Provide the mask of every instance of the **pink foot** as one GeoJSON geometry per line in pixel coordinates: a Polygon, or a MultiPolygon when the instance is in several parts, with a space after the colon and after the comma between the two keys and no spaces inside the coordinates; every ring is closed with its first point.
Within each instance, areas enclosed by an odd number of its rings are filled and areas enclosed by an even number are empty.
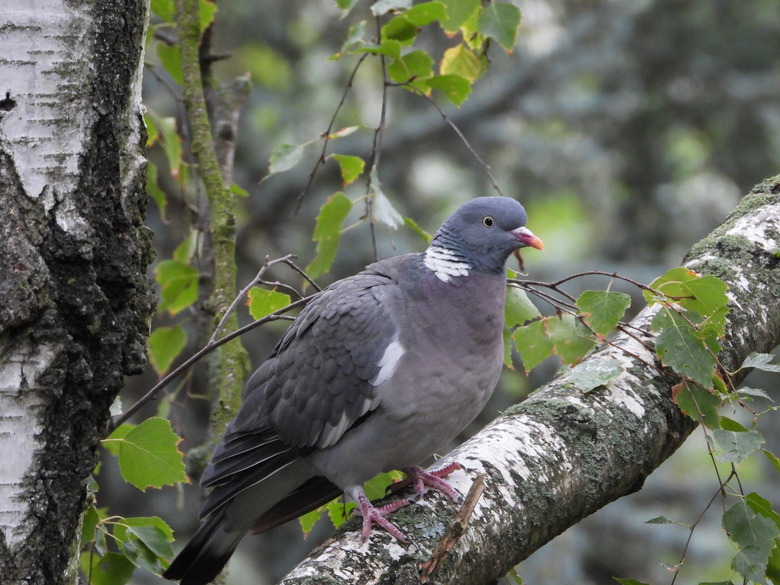
{"type": "Polygon", "coordinates": [[[386,515],[408,504],[408,500],[402,499],[384,506],[378,507],[373,506],[366,496],[361,494],[357,497],[358,511],[363,517],[363,523],[361,536],[361,540],[364,542],[369,538],[373,523],[378,524],[399,541],[403,543],[409,543],[408,539],[402,531],[391,522],[385,518],[386,515]]]}
{"type": "Polygon", "coordinates": [[[455,471],[464,469],[461,464],[454,462],[443,468],[436,470],[428,471],[416,466],[410,467],[403,470],[408,476],[404,479],[391,485],[387,488],[394,493],[396,493],[409,486],[413,486],[414,492],[419,495],[423,494],[428,487],[448,496],[454,503],[463,503],[463,496],[443,479],[455,471]]]}

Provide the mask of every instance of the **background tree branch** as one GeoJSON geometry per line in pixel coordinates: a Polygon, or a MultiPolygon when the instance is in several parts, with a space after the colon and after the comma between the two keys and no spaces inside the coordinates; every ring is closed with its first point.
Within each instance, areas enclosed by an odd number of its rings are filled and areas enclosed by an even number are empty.
{"type": "MultiPolygon", "coordinates": [[[[612,347],[604,347],[587,358],[592,361],[607,356],[621,361],[625,371],[606,386],[584,394],[561,376],[524,402],[512,408],[438,463],[439,467],[458,460],[468,471],[452,475],[454,485],[465,494],[477,472],[486,474],[485,490],[475,509],[467,532],[454,548],[433,582],[468,584],[492,583],[538,548],[586,516],[618,498],[640,489],[646,477],[677,449],[695,427],[694,421],[681,413],[671,398],[671,387],[681,380],[661,369],[652,352],[635,339],[620,334],[612,347]]],[[[718,276],[729,285],[730,310],[720,362],[729,371],[735,371],[750,352],[766,352],[777,345],[780,334],[780,286],[776,270],[780,245],[780,175],[756,187],[721,226],[691,249],[685,265],[696,272],[718,276]]],[[[385,533],[375,532],[368,544],[361,544],[354,520],[289,573],[282,585],[322,583],[385,583],[404,584],[419,583],[418,564],[427,560],[456,511],[451,503],[438,495],[427,495],[419,505],[406,507],[390,518],[411,537],[412,544],[402,546],[385,533]]],[[[644,309],[631,323],[647,332],[656,308],[644,309]]]]}

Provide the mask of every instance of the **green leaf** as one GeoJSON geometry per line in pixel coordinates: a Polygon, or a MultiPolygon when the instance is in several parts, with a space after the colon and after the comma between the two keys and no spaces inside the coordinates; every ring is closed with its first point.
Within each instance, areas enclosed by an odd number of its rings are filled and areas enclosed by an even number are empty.
{"type": "Polygon", "coordinates": [[[199,273],[197,269],[177,260],[164,260],[157,265],[154,270],[156,279],[161,287],[161,296],[159,310],[166,310],[173,315],[190,306],[197,300],[198,292],[199,273]]]}
{"type": "Polygon", "coordinates": [[[184,264],[188,264],[194,256],[197,249],[197,245],[200,234],[195,230],[191,230],[185,239],[177,246],[172,255],[173,259],[184,264]]]}
{"type": "Polygon", "coordinates": [[[159,327],[152,331],[149,337],[148,344],[148,352],[151,363],[157,374],[164,374],[169,370],[173,362],[180,354],[186,345],[187,337],[186,333],[181,326],[177,325],[171,327],[159,327]]]}
{"type": "Polygon", "coordinates": [[[433,60],[425,51],[412,51],[389,65],[387,69],[390,79],[398,83],[405,83],[413,78],[412,85],[419,88],[422,91],[427,91],[427,84],[416,84],[415,81],[423,80],[432,76],[433,60]]]}
{"type": "Polygon", "coordinates": [[[343,181],[345,186],[350,184],[356,180],[363,172],[365,167],[365,161],[361,158],[356,156],[336,154],[332,154],[327,158],[331,158],[338,163],[343,181]]]}
{"type": "Polygon", "coordinates": [[[379,0],[371,6],[371,11],[374,16],[381,16],[392,11],[394,12],[408,10],[412,5],[412,0],[379,0]]]}
{"type": "Polygon", "coordinates": [[[404,221],[405,225],[424,240],[426,244],[429,244],[432,239],[432,235],[427,232],[420,227],[412,218],[406,217],[405,216],[404,221]]]}
{"type": "Polygon", "coordinates": [[[612,577],[615,581],[621,585],[647,585],[646,583],[633,579],[625,579],[614,577],[612,577]]]}
{"type": "Polygon", "coordinates": [[[505,310],[505,326],[511,328],[519,325],[523,325],[527,322],[540,317],[541,313],[539,311],[529,298],[525,291],[515,286],[507,286],[507,292],[505,310]]]}
{"type": "Polygon", "coordinates": [[[514,344],[511,334],[510,330],[505,328],[502,333],[503,343],[503,362],[506,367],[511,370],[515,371],[514,363],[512,357],[512,352],[514,344]]]}
{"type": "Polygon", "coordinates": [[[297,145],[283,144],[274,148],[271,155],[268,176],[289,170],[297,165],[301,159],[304,151],[305,145],[297,145]]]}
{"type": "Polygon", "coordinates": [[[337,192],[322,206],[316,224],[313,239],[317,244],[317,252],[315,258],[308,266],[306,270],[311,277],[315,278],[328,270],[332,264],[338,249],[341,228],[352,206],[351,202],[342,192],[337,192]]]}
{"type": "Polygon", "coordinates": [[[624,315],[626,310],[631,305],[631,299],[629,295],[623,293],[610,291],[592,291],[585,291],[578,297],[576,304],[583,314],[586,321],[596,333],[605,336],[613,330],[624,315]]]}
{"type": "Polygon", "coordinates": [[[706,388],[712,386],[712,379],[715,373],[715,357],[706,343],[701,337],[681,315],[667,307],[663,307],[654,317],[652,321],[653,330],[660,332],[656,339],[656,351],[663,364],[671,368],[677,373],[689,378],[698,384],[706,388]]]}
{"type": "Polygon", "coordinates": [[[381,28],[381,36],[382,40],[394,40],[400,43],[401,46],[407,46],[413,43],[419,31],[419,27],[410,21],[406,16],[406,13],[393,18],[381,28]]]}
{"type": "Polygon", "coordinates": [[[480,8],[481,4],[480,0],[438,0],[445,6],[447,14],[447,19],[442,21],[441,25],[444,31],[449,35],[454,35],[463,24],[480,8]]]}
{"type": "Polygon", "coordinates": [[[755,492],[752,492],[746,496],[746,500],[751,509],[762,516],[770,519],[774,521],[776,525],[780,528],[780,515],[773,508],[771,502],[770,502],[755,492]]]}
{"type": "Polygon", "coordinates": [[[445,6],[441,2],[434,0],[435,1],[422,2],[407,10],[404,14],[409,21],[418,26],[425,26],[435,21],[441,21],[447,18],[447,12],[445,6]]]}
{"type": "Polygon", "coordinates": [[[80,556],[80,566],[83,573],[91,576],[90,585],[123,585],[127,583],[131,580],[135,567],[133,563],[123,554],[113,552],[109,552],[102,556],[95,554],[91,554],[85,551],[80,556]]]}
{"type": "Polygon", "coordinates": [[[512,4],[494,1],[485,6],[478,20],[478,30],[483,36],[495,39],[507,53],[511,53],[515,43],[521,19],[521,14],[519,9],[512,4]]]}
{"type": "Polygon", "coordinates": [[[256,320],[266,316],[273,312],[290,304],[291,300],[289,295],[272,290],[257,287],[253,287],[248,294],[249,299],[248,303],[250,315],[256,320]]]}
{"type": "Polygon", "coordinates": [[[553,351],[553,345],[549,338],[547,328],[547,319],[542,319],[517,328],[511,336],[522,359],[525,372],[527,373],[551,355],[553,351]]]}
{"type": "Polygon", "coordinates": [[[162,138],[161,146],[165,152],[171,176],[178,181],[182,178],[182,151],[181,138],[177,130],[175,117],[159,118],[150,114],[150,116],[153,120],[159,134],[162,138]]]}
{"type": "Polygon", "coordinates": [[[440,65],[440,71],[442,75],[454,74],[464,78],[473,83],[483,74],[487,67],[487,63],[486,58],[478,56],[467,47],[465,43],[461,43],[456,46],[446,50],[442,58],[440,65]]]}
{"type": "Polygon", "coordinates": [[[80,541],[82,547],[95,540],[96,528],[97,525],[100,520],[100,515],[98,509],[93,505],[88,507],[83,520],[80,541]]]}
{"type": "Polygon", "coordinates": [[[123,518],[115,521],[113,533],[126,557],[137,566],[153,573],[161,573],[168,565],[168,559],[173,556],[173,550],[171,544],[173,537],[173,533],[169,526],[161,519],[157,517],[137,517],[133,518],[123,518]]]}
{"type": "Polygon", "coordinates": [[[662,516],[655,517],[645,522],[647,524],[676,524],[675,522],[668,519],[665,516],[661,515],[662,516]]]}
{"type": "Polygon", "coordinates": [[[612,358],[602,358],[597,360],[592,359],[576,365],[567,372],[568,379],[583,392],[587,393],[598,387],[604,386],[623,372],[623,366],[619,360],[612,358]]]}
{"type": "Polygon", "coordinates": [[[339,8],[343,12],[342,16],[346,15],[360,0],[336,0],[336,3],[339,8]]]}
{"type": "Polygon", "coordinates": [[[175,6],[173,0],[151,0],[151,12],[166,22],[173,23],[175,16],[175,6]]]}
{"type": "Polygon", "coordinates": [[[753,368],[770,372],[780,372],[780,364],[775,364],[771,363],[774,359],[773,354],[758,353],[754,352],[749,354],[742,364],[741,368],[753,368]]]}
{"type": "Polygon", "coordinates": [[[235,183],[232,183],[229,188],[230,192],[235,195],[242,197],[249,197],[249,192],[235,183]]]}
{"type": "Polygon", "coordinates": [[[152,197],[158,209],[159,214],[163,222],[166,222],[167,206],[167,196],[159,186],[158,179],[158,170],[157,165],[150,161],[147,161],[146,186],[147,193],[152,197]]]}
{"type": "Polygon", "coordinates": [[[361,47],[355,50],[356,53],[366,53],[384,55],[396,59],[400,58],[402,44],[399,41],[391,39],[385,39],[378,45],[374,44],[361,47]]]}
{"type": "Polygon", "coordinates": [[[200,24],[200,30],[205,31],[213,23],[218,9],[216,3],[211,0],[200,0],[199,4],[200,24]]]}
{"type": "Polygon", "coordinates": [[[554,353],[559,356],[564,363],[570,364],[578,363],[597,341],[589,331],[573,316],[566,314],[559,318],[554,317],[549,320],[549,337],[554,346],[554,353]]]}
{"type": "Polygon", "coordinates": [[[166,485],[189,481],[186,475],[182,453],[178,450],[179,437],[172,431],[169,420],[153,417],[128,430],[123,424],[102,442],[107,446],[111,445],[111,451],[118,449],[119,466],[122,478],[144,492],[149,487],[159,488],[166,485]]]}
{"type": "Polygon", "coordinates": [[[455,106],[460,106],[467,97],[471,91],[471,83],[465,78],[459,75],[448,74],[444,75],[434,76],[426,80],[427,85],[431,88],[442,92],[455,106]]]}
{"type": "Polygon", "coordinates": [[[775,540],[780,534],[780,529],[772,519],[764,517],[749,506],[746,499],[740,499],[736,504],[727,510],[723,517],[723,525],[730,538],[736,545],[739,551],[732,562],[732,568],[744,578],[761,583],[765,582],[766,569],[775,540]]]}
{"type": "Polygon", "coordinates": [[[767,450],[762,450],[764,454],[769,460],[773,465],[778,472],[780,472],[780,458],[773,453],[767,450]]]}
{"type": "Polygon", "coordinates": [[[164,69],[178,85],[183,85],[184,82],[181,58],[181,54],[178,46],[173,46],[163,42],[157,43],[157,54],[164,69]]]}
{"type": "Polygon", "coordinates": [[[674,386],[672,390],[672,396],[673,400],[686,415],[710,429],[718,429],[721,423],[721,418],[718,413],[718,409],[721,405],[722,401],[719,397],[696,385],[683,382],[674,386]]]}
{"type": "Polygon", "coordinates": [[[738,464],[744,459],[754,453],[764,441],[764,439],[761,434],[755,431],[737,432],[731,430],[713,429],[711,435],[714,444],[716,460],[721,462],[738,464]]]}

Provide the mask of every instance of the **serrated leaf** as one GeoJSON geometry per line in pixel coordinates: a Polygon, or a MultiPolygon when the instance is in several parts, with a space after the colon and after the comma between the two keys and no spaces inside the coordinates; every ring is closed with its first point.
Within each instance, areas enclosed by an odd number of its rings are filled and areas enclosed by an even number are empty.
{"type": "Polygon", "coordinates": [[[715,370],[715,357],[706,343],[683,317],[671,309],[665,307],[654,316],[652,323],[652,328],[659,333],[655,340],[657,353],[663,364],[671,368],[677,373],[687,377],[703,387],[710,387],[715,370]]]}
{"type": "Polygon", "coordinates": [[[479,31],[483,36],[492,38],[498,42],[507,53],[511,53],[515,43],[521,19],[521,14],[519,9],[512,4],[494,1],[488,4],[483,10],[479,17],[477,26],[479,31]]]}
{"type": "Polygon", "coordinates": [[[113,522],[114,527],[113,534],[126,557],[138,567],[153,573],[160,573],[167,567],[169,558],[173,556],[173,550],[171,545],[173,534],[169,526],[161,519],[157,517],[136,517],[132,518],[121,518],[113,522]]]}
{"type": "Polygon", "coordinates": [[[427,85],[431,88],[442,92],[454,105],[459,106],[465,101],[471,91],[471,83],[465,78],[459,75],[448,74],[450,75],[440,75],[431,77],[426,80],[427,85]]]}
{"type": "Polygon", "coordinates": [[[483,74],[486,69],[487,65],[486,59],[478,56],[467,47],[465,43],[460,44],[445,51],[440,64],[440,73],[444,75],[453,74],[458,75],[473,83],[483,74]]]}
{"type": "Polygon", "coordinates": [[[180,354],[186,345],[187,337],[186,333],[181,326],[176,325],[171,327],[158,327],[151,332],[148,342],[148,352],[151,363],[157,374],[165,374],[170,368],[172,363],[180,354]]]}
{"type": "Polygon", "coordinates": [[[195,268],[177,260],[164,260],[155,267],[155,277],[161,288],[159,310],[167,310],[172,316],[190,306],[197,300],[198,292],[199,271],[195,268]]]}
{"type": "Polygon", "coordinates": [[[442,21],[441,25],[444,31],[449,35],[454,35],[463,24],[480,8],[481,4],[480,0],[439,0],[445,7],[447,14],[446,20],[442,21]]]}
{"type": "Polygon", "coordinates": [[[179,437],[172,431],[169,421],[155,417],[146,420],[128,431],[124,424],[102,442],[114,452],[117,448],[120,471],[124,480],[143,491],[150,487],[159,488],[166,485],[189,481],[186,475],[182,453],[178,450],[179,437]]]}
{"type": "Polygon", "coordinates": [[[405,83],[413,78],[412,85],[420,88],[422,92],[427,90],[427,84],[415,84],[415,81],[424,80],[432,76],[433,60],[425,51],[412,51],[394,62],[388,66],[387,71],[391,80],[400,83],[405,83]]]}
{"type": "Polygon", "coordinates": [[[183,85],[184,82],[181,58],[181,54],[178,46],[173,46],[163,42],[157,43],[157,55],[164,69],[178,85],[183,85]]]}
{"type": "Polygon", "coordinates": [[[555,354],[559,356],[564,363],[571,364],[579,362],[597,341],[589,331],[576,319],[572,315],[564,314],[560,318],[554,317],[549,320],[548,328],[550,340],[553,344],[555,354]]]}
{"type": "Polygon", "coordinates": [[[248,300],[249,312],[253,319],[257,320],[268,315],[273,312],[290,304],[291,300],[289,295],[273,290],[266,289],[258,287],[253,287],[248,294],[248,300]]]}
{"type": "Polygon", "coordinates": [[[351,202],[342,192],[336,192],[321,208],[317,220],[313,238],[317,245],[317,252],[313,261],[308,265],[306,270],[311,277],[315,278],[328,270],[332,264],[338,249],[341,228],[352,206],[351,202]]]}
{"type": "Polygon", "coordinates": [[[420,227],[412,218],[406,217],[404,219],[404,224],[412,230],[416,234],[425,241],[426,244],[429,244],[432,239],[432,235],[427,232],[420,227]]]}
{"type": "Polygon", "coordinates": [[[774,521],[761,515],[751,508],[745,499],[740,499],[736,504],[727,510],[723,517],[723,525],[730,538],[736,545],[739,551],[732,562],[732,568],[744,578],[761,583],[765,583],[766,568],[775,540],[780,534],[780,530],[774,521]]]}
{"type": "Polygon", "coordinates": [[[631,299],[629,295],[623,293],[611,291],[591,291],[585,291],[578,297],[576,304],[583,314],[586,321],[596,333],[606,336],[614,329],[622,318],[631,303],[631,299]]]}
{"type": "Polygon", "coordinates": [[[722,401],[719,397],[712,394],[706,390],[694,384],[689,384],[685,382],[681,382],[673,387],[672,392],[672,396],[673,400],[686,415],[702,424],[706,427],[712,429],[719,429],[721,418],[718,413],[718,409],[721,405],[722,401]]]}
{"type": "Polygon", "coordinates": [[[770,354],[752,352],[754,353],[749,354],[742,364],[741,368],[753,368],[770,372],[780,372],[780,364],[775,364],[771,363],[774,359],[774,355],[770,354]]]}
{"type": "Polygon", "coordinates": [[[124,585],[130,581],[136,566],[124,555],[119,553],[109,552],[104,555],[91,554],[88,552],[83,552],[80,557],[80,565],[81,569],[84,574],[90,575],[90,585],[124,585]]]}
{"type": "Polygon", "coordinates": [[[357,156],[336,154],[332,154],[327,158],[331,158],[337,162],[339,166],[343,182],[345,186],[350,184],[356,180],[362,173],[365,167],[365,161],[361,158],[357,156]]]}
{"type": "Polygon", "coordinates": [[[418,26],[425,26],[435,21],[440,21],[447,18],[447,13],[444,5],[436,0],[419,3],[407,10],[404,14],[409,21],[418,26]]]}
{"type": "Polygon", "coordinates": [[[592,359],[576,365],[567,372],[567,378],[572,383],[581,391],[587,393],[598,387],[604,386],[623,372],[623,366],[619,360],[612,358],[603,358],[599,359],[592,359]]]}
{"type": "Polygon", "coordinates": [[[549,338],[546,319],[542,319],[517,328],[511,336],[522,359],[524,368],[527,373],[547,358],[552,355],[553,349],[553,345],[549,338]]]}
{"type": "Polygon", "coordinates": [[[305,145],[299,145],[283,144],[276,147],[271,154],[268,176],[289,170],[297,165],[300,161],[304,151],[305,145]]]}
{"type": "Polygon", "coordinates": [[[505,310],[505,326],[511,328],[522,325],[531,320],[539,318],[541,314],[537,308],[529,298],[525,291],[515,286],[507,286],[507,292],[505,310]]]}
{"type": "Polygon", "coordinates": [[[379,0],[371,6],[371,11],[374,16],[382,16],[382,15],[392,11],[401,11],[408,10],[412,5],[412,0],[379,0]]]}
{"type": "Polygon", "coordinates": [[[738,464],[744,459],[754,453],[764,441],[763,435],[755,431],[737,432],[732,430],[714,429],[711,434],[714,443],[716,460],[721,462],[738,464]]]}
{"type": "Polygon", "coordinates": [[[752,510],[764,517],[773,520],[780,529],[780,515],[773,508],[772,504],[767,500],[755,492],[752,492],[746,496],[746,501],[752,510]]]}

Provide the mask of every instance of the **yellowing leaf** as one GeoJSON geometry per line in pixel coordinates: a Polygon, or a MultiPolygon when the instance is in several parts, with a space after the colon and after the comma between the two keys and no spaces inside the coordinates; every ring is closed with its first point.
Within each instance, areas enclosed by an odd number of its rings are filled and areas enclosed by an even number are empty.
{"type": "Polygon", "coordinates": [[[332,264],[338,248],[341,228],[352,206],[351,202],[342,192],[336,192],[321,208],[317,220],[313,238],[317,243],[317,253],[314,259],[307,267],[307,272],[314,279],[328,270],[332,264]]]}
{"type": "Polygon", "coordinates": [[[473,83],[484,73],[487,65],[486,58],[478,56],[463,43],[448,49],[444,53],[440,66],[440,71],[442,75],[453,74],[458,75],[473,83]]]}
{"type": "Polygon", "coordinates": [[[124,480],[143,491],[150,487],[159,488],[166,485],[189,481],[186,475],[182,453],[178,450],[179,437],[172,431],[169,420],[154,417],[146,420],[135,427],[131,425],[122,425],[102,442],[114,453],[118,455],[120,471],[124,480]]]}

